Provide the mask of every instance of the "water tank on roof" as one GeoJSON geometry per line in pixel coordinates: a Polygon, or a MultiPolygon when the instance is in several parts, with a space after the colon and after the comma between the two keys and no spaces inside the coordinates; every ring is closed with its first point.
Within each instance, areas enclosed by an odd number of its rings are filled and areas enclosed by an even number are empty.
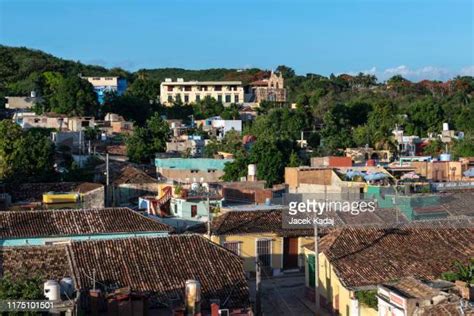
{"type": "Polygon", "coordinates": [[[439,158],[440,161],[451,161],[451,155],[449,154],[441,154],[439,158]]]}
{"type": "Polygon", "coordinates": [[[200,183],[197,182],[193,182],[191,185],[191,190],[193,191],[197,191],[200,187],[200,183]]]}
{"type": "Polygon", "coordinates": [[[48,300],[52,301],[56,301],[61,299],[60,294],[60,285],[57,281],[53,280],[49,280],[44,283],[44,295],[48,300]]]}
{"type": "Polygon", "coordinates": [[[185,287],[186,305],[194,307],[196,303],[200,302],[201,300],[201,286],[199,281],[195,280],[187,280],[185,284],[185,287]]]}
{"type": "Polygon", "coordinates": [[[36,96],[36,91],[31,91],[30,96],[33,98],[37,97],[36,96]]]}
{"type": "Polygon", "coordinates": [[[248,175],[251,176],[255,176],[256,174],[256,164],[249,164],[248,167],[248,175]]]}
{"type": "Polygon", "coordinates": [[[71,298],[74,292],[74,282],[72,278],[70,277],[64,277],[64,278],[60,280],[60,286],[61,294],[65,295],[70,298],[71,298]]]}

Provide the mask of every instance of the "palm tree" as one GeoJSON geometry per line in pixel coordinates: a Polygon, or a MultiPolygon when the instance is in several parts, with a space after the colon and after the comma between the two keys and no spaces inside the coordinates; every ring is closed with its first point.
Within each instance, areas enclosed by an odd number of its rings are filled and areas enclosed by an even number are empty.
{"type": "Polygon", "coordinates": [[[474,258],[471,258],[468,264],[467,265],[463,265],[459,260],[455,261],[453,265],[454,269],[454,271],[449,271],[442,274],[442,278],[448,281],[449,281],[453,282],[458,280],[466,282],[470,284],[474,284],[474,258]]]}

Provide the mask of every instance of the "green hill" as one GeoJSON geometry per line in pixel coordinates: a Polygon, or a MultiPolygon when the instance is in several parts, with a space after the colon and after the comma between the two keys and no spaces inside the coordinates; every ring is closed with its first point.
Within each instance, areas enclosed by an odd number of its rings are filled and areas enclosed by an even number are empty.
{"type": "Polygon", "coordinates": [[[59,72],[64,76],[76,75],[93,76],[117,75],[127,78],[131,85],[136,78],[145,78],[148,80],[159,83],[166,78],[183,78],[186,80],[239,80],[246,83],[263,78],[266,74],[266,72],[256,68],[243,70],[218,68],[219,69],[190,70],[175,68],[149,69],[142,69],[136,72],[129,72],[119,68],[115,68],[109,69],[101,66],[93,65],[87,65],[77,61],[66,60],[41,51],[22,47],[11,47],[0,45],[0,105],[4,103],[3,97],[7,95],[26,95],[33,90],[40,90],[42,77],[43,72],[59,72]]]}
{"type": "Polygon", "coordinates": [[[38,50],[35,50],[22,47],[14,47],[0,46],[0,93],[4,94],[20,95],[25,94],[34,89],[42,73],[48,71],[58,72],[67,75],[77,74],[90,75],[103,75],[110,74],[111,70],[99,66],[85,65],[81,63],[62,59],[38,50]]]}

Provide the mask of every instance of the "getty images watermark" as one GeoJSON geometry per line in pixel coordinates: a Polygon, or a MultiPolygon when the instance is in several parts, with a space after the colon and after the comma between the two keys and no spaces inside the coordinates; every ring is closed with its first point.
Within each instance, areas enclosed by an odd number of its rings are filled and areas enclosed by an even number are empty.
{"type": "Polygon", "coordinates": [[[338,226],[356,222],[369,222],[373,217],[372,213],[377,212],[377,204],[376,200],[370,199],[361,199],[357,196],[345,197],[344,199],[339,195],[326,196],[322,197],[318,195],[310,194],[287,194],[284,199],[284,205],[288,205],[282,211],[283,228],[293,229],[294,228],[311,228],[315,225],[322,226],[338,226]],[[358,220],[354,219],[358,216],[358,220]]]}
{"type": "Polygon", "coordinates": [[[293,201],[289,203],[288,215],[292,216],[287,224],[294,225],[314,224],[321,225],[334,225],[336,217],[331,215],[338,212],[345,213],[356,216],[362,213],[370,212],[371,213],[375,212],[376,208],[376,201],[328,201],[330,200],[320,201],[314,199],[312,200],[308,200],[301,202],[293,201]]]}
{"type": "Polygon", "coordinates": [[[305,193],[288,193],[282,195],[281,199],[275,203],[281,205],[282,223],[282,229],[312,229],[316,226],[331,228],[353,227],[393,229],[406,225],[421,228],[448,227],[452,228],[459,227],[467,227],[472,228],[474,224],[474,212],[468,206],[470,202],[459,199],[455,199],[451,196],[426,195],[414,196],[416,195],[401,196],[389,193],[385,194],[341,193],[325,193],[321,194],[305,193]],[[464,208],[459,205],[466,205],[464,208]]]}

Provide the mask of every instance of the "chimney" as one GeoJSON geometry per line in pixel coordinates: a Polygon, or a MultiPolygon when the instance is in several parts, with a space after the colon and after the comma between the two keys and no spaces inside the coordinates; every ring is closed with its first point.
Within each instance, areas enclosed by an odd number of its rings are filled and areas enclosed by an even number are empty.
{"type": "Polygon", "coordinates": [[[215,303],[212,303],[211,306],[211,316],[219,316],[219,305],[215,303]]]}

